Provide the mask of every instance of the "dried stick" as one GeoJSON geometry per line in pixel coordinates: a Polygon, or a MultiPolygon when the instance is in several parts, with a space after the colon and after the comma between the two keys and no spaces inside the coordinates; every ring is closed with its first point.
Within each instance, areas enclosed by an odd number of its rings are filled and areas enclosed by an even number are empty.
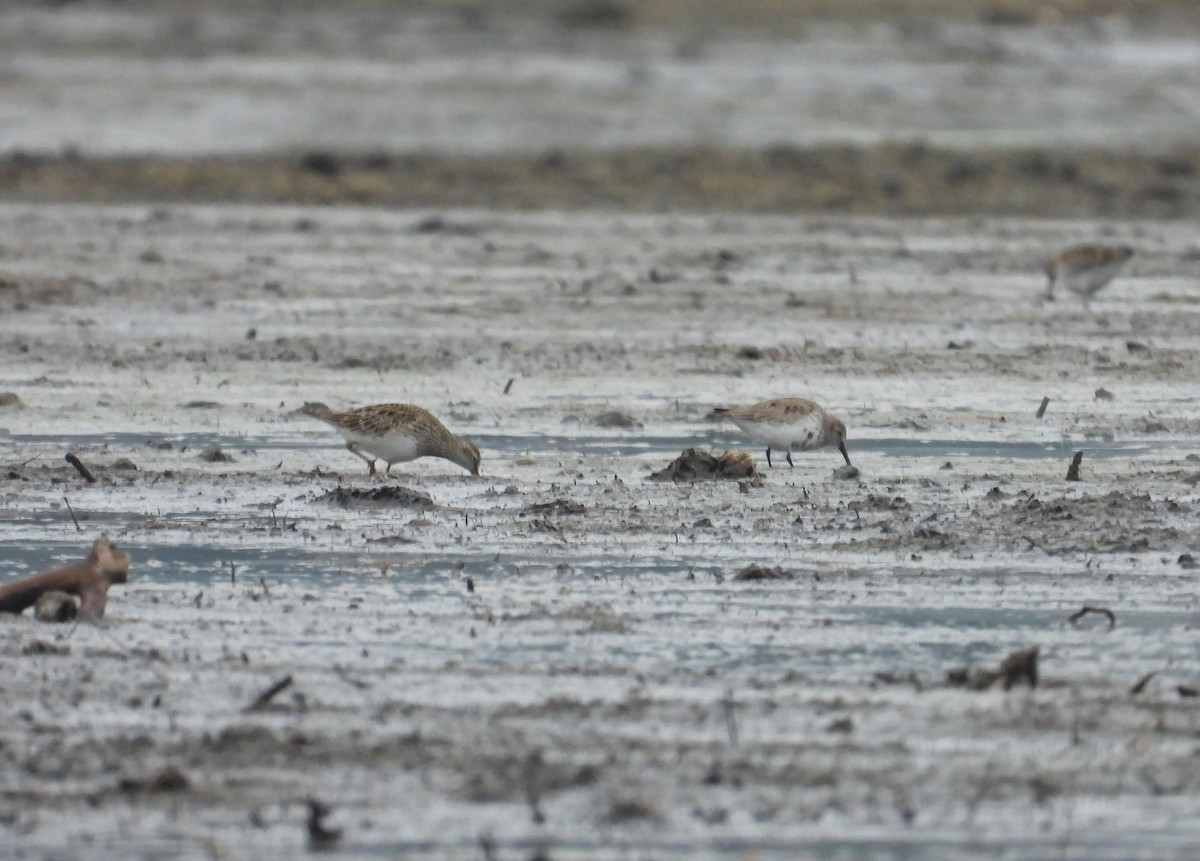
{"type": "Polygon", "coordinates": [[[253,703],[244,710],[246,712],[251,712],[260,710],[270,703],[273,698],[293,684],[293,676],[289,674],[284,677],[273,684],[259,695],[253,703]]]}
{"type": "Polygon", "coordinates": [[[78,533],[83,531],[75,515],[67,497],[65,495],[63,498],[65,504],[77,530],[78,533]]]}
{"type": "Polygon", "coordinates": [[[97,483],[96,478],[74,453],[66,453],[65,460],[75,468],[88,483],[97,483]]]}
{"type": "Polygon", "coordinates": [[[1048,397],[1044,396],[1038,409],[1036,414],[1036,418],[1040,419],[1044,417],[1046,411],[1051,399],[1048,397]]]}

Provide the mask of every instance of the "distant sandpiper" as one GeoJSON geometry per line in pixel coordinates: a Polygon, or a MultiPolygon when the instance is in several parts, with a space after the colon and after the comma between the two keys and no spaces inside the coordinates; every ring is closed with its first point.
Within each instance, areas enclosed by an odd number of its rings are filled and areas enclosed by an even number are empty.
{"type": "Polygon", "coordinates": [[[752,439],[767,446],[766,457],[770,468],[772,448],[787,451],[787,462],[793,467],[791,451],[808,451],[828,446],[839,449],[849,466],[850,460],[845,444],[847,433],[845,424],[811,400],[796,398],[784,398],[760,402],[749,406],[714,409],[713,414],[730,420],[752,439]]]}
{"type": "Polygon", "coordinates": [[[394,463],[405,462],[428,456],[445,458],[465,468],[473,475],[479,475],[481,456],[477,446],[454,435],[433,415],[421,407],[405,404],[377,404],[343,412],[331,410],[323,403],[307,403],[296,412],[327,422],[334,426],[347,441],[345,448],[368,463],[370,475],[376,474],[376,458],[386,462],[385,474],[394,463]]]}
{"type": "Polygon", "coordinates": [[[1086,304],[1091,297],[1111,280],[1134,253],[1133,249],[1127,246],[1107,246],[1088,244],[1067,248],[1046,264],[1045,269],[1048,279],[1046,298],[1052,300],[1055,284],[1061,284],[1063,288],[1080,296],[1086,304]]]}

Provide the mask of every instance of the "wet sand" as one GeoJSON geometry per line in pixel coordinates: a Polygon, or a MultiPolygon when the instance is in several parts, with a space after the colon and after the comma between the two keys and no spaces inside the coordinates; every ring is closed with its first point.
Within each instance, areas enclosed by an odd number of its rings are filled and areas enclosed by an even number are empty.
{"type": "Polygon", "coordinates": [[[879,857],[1127,857],[1142,849],[1179,859],[1195,853],[1193,739],[1193,573],[1176,560],[1196,549],[1196,392],[1179,380],[1196,366],[1193,233],[1183,224],[1145,222],[1113,230],[1139,253],[1086,313],[1073,296],[1042,302],[1038,254],[1098,232],[1094,223],[596,214],[176,206],[112,208],[4,206],[4,387],[21,398],[2,414],[7,574],[75,557],[102,530],[135,555],[130,584],[115,588],[102,626],[57,627],[22,618],[0,620],[0,649],[9,679],[3,704],[6,835],[27,857],[104,857],[130,849],[157,857],[286,857],[305,847],[305,798],[332,804],[330,824],[344,830],[335,858],[408,852],[419,857],[572,857],[789,855],[798,847],[879,857]],[[736,429],[706,420],[711,406],[802,392],[845,418],[860,479],[835,480],[836,451],[796,455],[797,467],[769,469],[755,447],[762,482],[677,485],[646,480],[685,447],[746,448],[736,429]],[[287,415],[314,398],[341,406],[396,399],[423,403],[485,452],[481,479],[442,461],[422,461],[373,480],[325,426],[287,415]],[[947,685],[950,670],[989,667],[1026,645],[1042,646],[1039,687],[979,692],[947,685]],[[427,492],[433,505],[340,505],[329,493],[385,486],[427,492]],[[741,582],[734,575],[750,563],[782,568],[785,579],[741,582]],[[261,710],[245,710],[265,688],[289,675],[294,683],[261,710]],[[101,479],[89,486],[61,457],[73,450],[101,479]],[[1117,626],[1095,616],[1066,621],[1085,604],[1110,608],[1117,626]],[[1073,451],[1085,451],[1081,483],[1063,480],[1073,451]]]}

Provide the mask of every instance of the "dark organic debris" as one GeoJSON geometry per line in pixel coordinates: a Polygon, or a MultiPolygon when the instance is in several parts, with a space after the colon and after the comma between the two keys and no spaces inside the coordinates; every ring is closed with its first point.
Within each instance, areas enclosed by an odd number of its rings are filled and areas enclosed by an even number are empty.
{"type": "Polygon", "coordinates": [[[1105,616],[1108,620],[1110,631],[1114,628],[1116,623],[1115,614],[1107,608],[1094,606],[1085,605],[1079,610],[1071,614],[1067,618],[1068,622],[1074,625],[1085,616],[1089,614],[1096,614],[1105,616]]]}
{"type": "Polygon", "coordinates": [[[203,449],[200,455],[201,459],[208,463],[233,462],[233,457],[227,454],[217,445],[212,445],[203,449]]]}
{"type": "Polygon", "coordinates": [[[1095,390],[1094,395],[1094,400],[1109,402],[1115,400],[1115,394],[1102,387],[1095,390]]]}
{"type": "Polygon", "coordinates": [[[327,827],[323,822],[331,813],[330,807],[326,804],[310,796],[306,801],[308,811],[306,826],[310,849],[324,849],[333,846],[342,837],[342,830],[327,827]]]}
{"type": "Polygon", "coordinates": [[[1194,569],[1198,567],[1198,564],[1191,553],[1183,553],[1177,558],[1177,563],[1181,568],[1188,569],[1194,569]]]}
{"type": "Polygon", "coordinates": [[[367,506],[393,506],[431,507],[435,504],[429,494],[400,486],[386,485],[372,488],[338,487],[319,496],[317,501],[326,501],[348,508],[367,506]]]}
{"type": "Polygon", "coordinates": [[[1179,685],[1175,688],[1180,697],[1187,698],[1193,698],[1200,697],[1200,689],[1189,685],[1179,685]]]}
{"type": "Polygon", "coordinates": [[[1080,481],[1079,471],[1083,456],[1083,451],[1076,451],[1067,471],[1066,480],[1071,481],[1080,481]]]}
{"type": "Polygon", "coordinates": [[[209,400],[192,400],[181,405],[181,408],[186,409],[209,409],[221,407],[221,404],[217,402],[209,400]]]}
{"type": "Polygon", "coordinates": [[[755,564],[750,564],[737,572],[732,579],[741,582],[751,582],[773,580],[781,580],[794,579],[797,575],[778,566],[772,568],[755,564]]]}
{"type": "Polygon", "coordinates": [[[1033,688],[1038,684],[1038,659],[1040,646],[1032,646],[1012,653],[1004,659],[997,670],[961,668],[949,671],[946,678],[948,685],[980,691],[989,689],[1000,681],[1006,691],[1023,681],[1033,688]]]}
{"type": "Polygon", "coordinates": [[[707,451],[691,448],[686,450],[664,469],[649,476],[650,480],[680,482],[702,480],[721,480],[762,479],[752,457],[746,452],[739,450],[727,451],[718,457],[707,451]]]}
{"type": "Polygon", "coordinates": [[[43,593],[38,598],[34,606],[34,613],[36,620],[44,622],[61,623],[74,620],[78,613],[79,606],[72,595],[62,591],[53,590],[43,593]]]}
{"type": "Polygon", "coordinates": [[[637,421],[629,414],[614,410],[600,414],[592,420],[592,424],[597,427],[604,428],[610,428],[629,429],[642,427],[641,423],[637,421]]]}
{"type": "Polygon", "coordinates": [[[571,515],[585,514],[586,506],[582,503],[572,500],[559,498],[550,502],[530,504],[523,509],[523,513],[542,514],[571,515]]]}

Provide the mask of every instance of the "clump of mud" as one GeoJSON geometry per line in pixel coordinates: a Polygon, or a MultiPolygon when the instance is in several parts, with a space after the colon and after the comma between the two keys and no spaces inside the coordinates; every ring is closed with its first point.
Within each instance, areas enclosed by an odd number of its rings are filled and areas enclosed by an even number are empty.
{"type": "Polygon", "coordinates": [[[772,567],[763,566],[756,564],[750,564],[737,572],[732,579],[736,582],[756,582],[772,580],[787,580],[794,579],[796,575],[792,572],[784,569],[780,566],[772,567]]]}
{"type": "Polygon", "coordinates": [[[687,482],[701,480],[728,480],[761,479],[752,457],[742,450],[727,451],[718,457],[709,452],[690,448],[686,450],[664,469],[649,476],[649,480],[662,481],[687,482]]]}
{"type": "Polygon", "coordinates": [[[372,488],[340,487],[320,495],[317,500],[334,504],[347,508],[396,506],[415,507],[433,507],[435,503],[428,494],[400,486],[384,486],[372,488]]]}

